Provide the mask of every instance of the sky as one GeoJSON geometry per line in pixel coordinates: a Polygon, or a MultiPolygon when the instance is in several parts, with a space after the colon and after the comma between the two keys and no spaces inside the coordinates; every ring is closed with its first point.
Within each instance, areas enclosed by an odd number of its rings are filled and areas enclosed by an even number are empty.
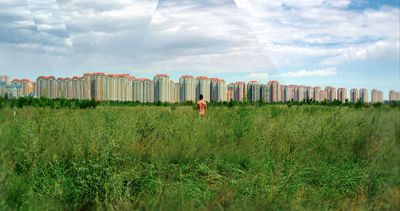
{"type": "Polygon", "coordinates": [[[33,80],[42,75],[54,75],[58,77],[70,77],[88,72],[128,73],[134,76],[151,78],[158,73],[167,73],[176,82],[181,75],[205,76],[224,78],[227,82],[256,80],[265,83],[270,80],[277,80],[285,84],[300,84],[314,86],[331,86],[351,88],[376,88],[384,91],[384,98],[387,99],[389,89],[400,90],[400,0],[199,0],[121,0],[105,1],[83,0],[0,0],[0,75],[7,75],[12,78],[28,78],[33,80]]]}

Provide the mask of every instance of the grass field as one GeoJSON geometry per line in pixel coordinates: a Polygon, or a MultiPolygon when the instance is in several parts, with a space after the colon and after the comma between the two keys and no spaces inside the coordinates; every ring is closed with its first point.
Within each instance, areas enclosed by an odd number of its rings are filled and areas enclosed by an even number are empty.
{"type": "Polygon", "coordinates": [[[387,107],[357,109],[348,107],[271,105],[262,107],[216,107],[210,109],[207,118],[199,118],[191,106],[165,107],[99,107],[95,109],[70,109],[32,108],[14,109],[6,108],[0,111],[0,210],[19,209],[113,209],[117,210],[144,209],[170,210],[205,209],[215,210],[230,209],[252,210],[269,209],[381,209],[400,210],[400,109],[387,107]]]}

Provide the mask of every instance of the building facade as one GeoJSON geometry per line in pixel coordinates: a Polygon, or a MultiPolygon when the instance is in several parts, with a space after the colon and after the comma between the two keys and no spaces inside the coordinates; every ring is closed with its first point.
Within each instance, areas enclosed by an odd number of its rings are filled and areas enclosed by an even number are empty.
{"type": "Polygon", "coordinates": [[[400,101],[400,92],[394,90],[390,90],[389,93],[389,101],[400,101]]]}
{"type": "Polygon", "coordinates": [[[45,98],[54,99],[58,97],[58,84],[56,78],[53,76],[39,76],[37,80],[37,96],[40,98],[45,98]]]}
{"type": "Polygon", "coordinates": [[[278,81],[269,81],[267,84],[269,95],[267,101],[268,102],[272,103],[273,102],[278,102],[280,101],[281,91],[278,81]]]}
{"type": "Polygon", "coordinates": [[[337,99],[343,103],[345,103],[347,98],[347,89],[345,88],[339,88],[337,91],[337,99]]]}
{"type": "Polygon", "coordinates": [[[359,97],[360,101],[364,103],[368,103],[369,101],[368,89],[363,88],[359,90],[359,97]]]}
{"type": "Polygon", "coordinates": [[[359,90],[355,88],[352,88],[350,91],[350,101],[351,103],[355,103],[359,101],[360,99],[359,94],[359,90]]]}
{"type": "Polygon", "coordinates": [[[241,81],[239,82],[235,82],[234,87],[234,92],[235,92],[234,96],[234,100],[236,101],[243,102],[247,101],[247,86],[245,82],[241,82],[241,81]]]}
{"type": "Polygon", "coordinates": [[[227,101],[227,86],[225,80],[217,78],[212,78],[210,79],[211,83],[210,87],[211,95],[211,101],[216,102],[222,102],[227,101]]]}
{"type": "Polygon", "coordinates": [[[374,89],[371,92],[371,103],[381,103],[385,102],[383,100],[383,95],[382,91],[374,89]]]}
{"type": "Polygon", "coordinates": [[[154,101],[157,102],[169,102],[170,100],[170,77],[166,74],[157,74],[154,78],[154,101]]]}
{"type": "Polygon", "coordinates": [[[330,102],[337,100],[336,89],[337,88],[330,86],[328,86],[326,87],[325,88],[327,101],[331,101],[330,102]]]}
{"type": "Polygon", "coordinates": [[[202,95],[203,95],[203,99],[208,102],[212,101],[211,100],[211,81],[208,77],[202,76],[200,76],[196,78],[196,100],[199,100],[199,96],[202,95]]]}
{"type": "Polygon", "coordinates": [[[132,82],[133,84],[133,101],[144,103],[153,103],[154,101],[154,84],[152,80],[145,78],[137,78],[132,82]]]}
{"type": "Polygon", "coordinates": [[[258,102],[260,99],[260,85],[258,81],[250,81],[247,85],[248,96],[247,94],[248,100],[250,102],[258,102]]]}
{"type": "Polygon", "coordinates": [[[180,102],[185,102],[189,101],[194,102],[196,101],[196,80],[193,76],[189,75],[185,75],[181,77],[180,77],[179,81],[180,87],[180,102]]]}

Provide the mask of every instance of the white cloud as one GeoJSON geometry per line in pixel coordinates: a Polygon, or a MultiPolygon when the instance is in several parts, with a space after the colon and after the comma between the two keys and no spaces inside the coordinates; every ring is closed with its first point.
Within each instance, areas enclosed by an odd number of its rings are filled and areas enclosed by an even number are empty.
{"type": "Polygon", "coordinates": [[[277,1],[251,0],[235,0],[258,39],[263,45],[274,63],[279,67],[287,67],[300,64],[308,59],[318,59],[323,63],[343,63],[372,58],[379,58],[381,54],[362,52],[366,49],[373,49],[380,52],[385,52],[385,57],[398,58],[399,47],[398,43],[400,38],[400,15],[399,8],[384,6],[376,9],[352,10],[346,8],[351,4],[362,4],[361,0],[283,0],[277,1]],[[382,45],[382,43],[391,43],[391,45],[382,45]]]}
{"type": "Polygon", "coordinates": [[[290,77],[295,77],[293,78],[300,77],[326,77],[333,76],[337,75],[337,69],[334,67],[329,67],[329,68],[314,70],[300,70],[296,72],[290,72],[283,74],[283,76],[290,77]]]}
{"type": "Polygon", "coordinates": [[[269,79],[269,74],[266,72],[253,72],[249,74],[246,78],[247,80],[251,80],[264,81],[268,79],[269,79]]]}
{"type": "MultiPolygon", "coordinates": [[[[55,70],[88,71],[99,69],[106,71],[127,72],[147,71],[151,72],[164,71],[168,73],[190,71],[201,74],[206,73],[224,74],[229,72],[249,74],[253,78],[266,79],[271,73],[273,63],[280,69],[293,68],[298,65],[307,66],[335,66],[343,63],[374,58],[398,58],[400,49],[399,8],[384,6],[377,9],[347,10],[349,5],[363,0],[281,0],[277,1],[257,0],[204,0],[200,1],[186,0],[126,0],[104,1],[82,0],[62,0],[52,1],[30,0],[26,2],[11,0],[0,0],[0,43],[8,47],[0,49],[2,55],[25,51],[24,55],[41,53],[52,64],[55,70]]],[[[10,60],[2,71],[15,70],[10,60]]],[[[25,71],[29,73],[29,65],[25,71]]]]}

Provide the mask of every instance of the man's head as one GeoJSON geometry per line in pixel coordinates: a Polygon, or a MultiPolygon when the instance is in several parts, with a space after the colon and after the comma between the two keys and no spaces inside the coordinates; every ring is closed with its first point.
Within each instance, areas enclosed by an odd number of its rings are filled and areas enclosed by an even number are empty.
{"type": "Polygon", "coordinates": [[[203,100],[203,96],[204,95],[200,94],[199,99],[202,100],[203,100]]]}

